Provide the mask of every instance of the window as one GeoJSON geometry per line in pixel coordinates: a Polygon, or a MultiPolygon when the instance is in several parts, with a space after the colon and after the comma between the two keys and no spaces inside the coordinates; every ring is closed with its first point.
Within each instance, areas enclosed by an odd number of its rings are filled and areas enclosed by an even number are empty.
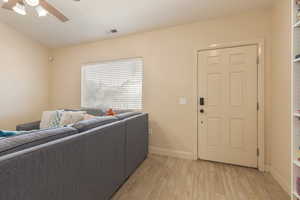
{"type": "Polygon", "coordinates": [[[81,96],[81,106],[88,108],[104,108],[123,109],[138,110],[142,109],[142,96],[143,74],[143,61],[140,57],[135,59],[126,59],[108,62],[104,62],[92,64],[87,64],[83,66],[82,71],[82,81],[81,85],[82,89],[81,96]]]}

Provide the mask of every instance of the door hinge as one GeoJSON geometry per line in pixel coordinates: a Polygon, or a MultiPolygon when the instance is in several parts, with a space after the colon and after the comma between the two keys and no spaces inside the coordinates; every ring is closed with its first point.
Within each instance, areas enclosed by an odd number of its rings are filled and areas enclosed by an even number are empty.
{"type": "Polygon", "coordinates": [[[257,111],[259,111],[259,102],[257,102],[257,111]]]}
{"type": "Polygon", "coordinates": [[[260,152],[258,147],[257,149],[257,157],[261,156],[260,155],[260,152]]]}
{"type": "Polygon", "coordinates": [[[259,57],[257,57],[257,64],[261,63],[260,62],[259,57]]]}

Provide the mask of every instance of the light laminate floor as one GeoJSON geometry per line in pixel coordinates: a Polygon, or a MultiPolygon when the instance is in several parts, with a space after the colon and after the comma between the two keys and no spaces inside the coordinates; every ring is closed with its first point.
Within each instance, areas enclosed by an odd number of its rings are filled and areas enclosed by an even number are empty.
{"type": "Polygon", "coordinates": [[[167,157],[151,155],[147,159],[127,181],[112,198],[114,200],[290,200],[290,198],[272,177],[267,173],[261,173],[254,169],[240,167],[204,161],[193,161],[167,157]]]}

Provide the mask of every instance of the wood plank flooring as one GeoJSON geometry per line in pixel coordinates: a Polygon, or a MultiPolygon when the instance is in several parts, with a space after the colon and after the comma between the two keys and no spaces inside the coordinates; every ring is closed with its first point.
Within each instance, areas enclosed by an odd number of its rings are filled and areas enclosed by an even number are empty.
{"type": "Polygon", "coordinates": [[[112,198],[114,200],[290,200],[290,198],[273,178],[269,173],[260,173],[258,170],[204,161],[193,161],[153,155],[150,155],[148,158],[127,181],[112,198]]]}

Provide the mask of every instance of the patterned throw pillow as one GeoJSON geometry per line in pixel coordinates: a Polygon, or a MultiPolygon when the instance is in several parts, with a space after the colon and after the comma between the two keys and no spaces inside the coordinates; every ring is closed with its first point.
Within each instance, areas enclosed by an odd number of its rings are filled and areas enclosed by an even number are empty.
{"type": "Polygon", "coordinates": [[[60,122],[62,115],[64,111],[62,110],[57,110],[53,112],[50,119],[49,126],[48,128],[58,128],[60,126],[60,122]]]}
{"type": "Polygon", "coordinates": [[[70,111],[67,111],[63,112],[61,117],[60,124],[61,127],[67,126],[71,124],[73,124],[78,122],[84,120],[84,115],[87,113],[84,111],[76,111],[74,112],[70,111]]]}
{"type": "Polygon", "coordinates": [[[45,111],[43,112],[41,121],[40,125],[40,129],[55,128],[59,127],[61,118],[63,111],[64,110],[56,110],[54,111],[45,111]]]}
{"type": "Polygon", "coordinates": [[[51,117],[54,111],[44,111],[42,115],[41,121],[40,124],[40,129],[44,129],[49,127],[50,123],[51,117]]]}

